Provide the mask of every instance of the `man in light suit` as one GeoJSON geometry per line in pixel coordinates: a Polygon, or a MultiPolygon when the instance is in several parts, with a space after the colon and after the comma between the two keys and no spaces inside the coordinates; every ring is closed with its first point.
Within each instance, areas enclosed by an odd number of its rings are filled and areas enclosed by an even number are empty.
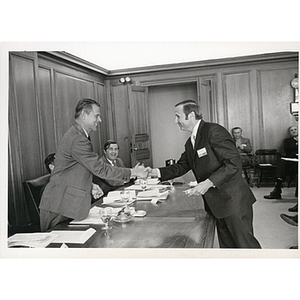
{"type": "Polygon", "coordinates": [[[252,146],[251,145],[250,140],[251,139],[242,137],[242,129],[239,127],[234,127],[232,130],[232,135],[235,141],[235,144],[241,156],[242,160],[242,166],[247,166],[249,163],[249,158],[248,154],[250,154],[252,150],[252,146]]]}
{"type": "Polygon", "coordinates": [[[250,157],[250,155],[252,150],[252,146],[249,138],[246,138],[242,137],[242,131],[241,127],[236,127],[232,128],[232,136],[235,140],[235,144],[239,152],[241,157],[243,170],[244,172],[245,178],[250,186],[253,186],[251,178],[248,173],[246,168],[245,167],[251,166],[250,157]]]}
{"type": "MultiPolygon", "coordinates": [[[[125,168],[123,161],[118,157],[119,151],[119,146],[116,141],[110,140],[108,140],[104,145],[103,149],[104,155],[99,159],[104,162],[103,163],[114,166],[125,168]]],[[[125,182],[122,180],[106,180],[97,176],[93,175],[93,183],[98,185],[103,191],[104,195],[107,195],[108,192],[116,189],[121,186],[123,186],[125,182]]]]}
{"type": "Polygon", "coordinates": [[[148,168],[151,176],[157,176],[163,181],[182,176],[190,170],[192,170],[198,183],[195,187],[186,191],[186,195],[194,195],[198,196],[202,195],[204,202],[206,211],[215,217],[216,221],[219,243],[221,248],[261,248],[259,243],[254,236],[252,224],[253,218],[252,206],[256,199],[247,184],[242,178],[242,170],[241,159],[238,151],[232,138],[227,130],[218,124],[205,122],[202,118],[200,108],[196,102],[192,100],[186,100],[179,103],[175,106],[175,123],[179,125],[180,129],[191,132],[191,136],[187,141],[185,145],[185,149],[177,163],[169,166],[156,169],[148,168]]]}
{"type": "Polygon", "coordinates": [[[97,131],[98,122],[101,122],[100,113],[100,104],[91,99],[83,99],[78,102],[75,111],[75,123],[65,134],[60,142],[56,152],[55,167],[51,174],[50,181],[43,193],[40,205],[40,216],[41,230],[46,231],[58,224],[70,218],[72,219],[81,220],[87,217],[91,206],[92,176],[93,174],[105,179],[116,179],[125,181],[137,176],[142,177],[147,176],[147,172],[144,167],[138,165],[131,169],[114,167],[106,164],[101,161],[99,156],[93,150],[89,137],[90,131],[97,131]]]}

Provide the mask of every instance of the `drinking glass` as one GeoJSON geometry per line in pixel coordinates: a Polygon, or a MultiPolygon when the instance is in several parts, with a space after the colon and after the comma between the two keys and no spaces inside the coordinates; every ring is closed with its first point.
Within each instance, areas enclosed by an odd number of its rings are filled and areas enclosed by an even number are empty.
{"type": "Polygon", "coordinates": [[[108,230],[112,228],[113,227],[108,226],[109,221],[112,219],[112,212],[113,212],[111,207],[107,207],[100,209],[100,217],[103,222],[105,226],[100,229],[104,230],[108,230]]]}
{"type": "Polygon", "coordinates": [[[124,203],[128,203],[130,199],[130,192],[125,190],[120,192],[121,202],[124,203]]]}
{"type": "Polygon", "coordinates": [[[140,185],[143,191],[145,191],[147,187],[147,179],[145,178],[141,178],[140,181],[140,185]]]}

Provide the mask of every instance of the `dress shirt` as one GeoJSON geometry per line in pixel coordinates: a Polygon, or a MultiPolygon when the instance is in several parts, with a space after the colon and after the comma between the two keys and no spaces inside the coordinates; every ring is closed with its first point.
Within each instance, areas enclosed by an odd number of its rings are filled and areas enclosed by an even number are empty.
{"type": "Polygon", "coordinates": [[[191,135],[191,142],[193,146],[194,149],[194,147],[197,133],[201,120],[198,120],[193,129],[191,135]]]}

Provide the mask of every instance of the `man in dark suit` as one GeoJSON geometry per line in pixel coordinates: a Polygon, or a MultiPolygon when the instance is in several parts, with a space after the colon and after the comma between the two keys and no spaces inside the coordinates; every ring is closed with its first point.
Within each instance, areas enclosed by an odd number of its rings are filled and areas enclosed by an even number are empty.
{"type": "MultiPolygon", "coordinates": [[[[276,179],[275,186],[273,190],[269,195],[264,196],[265,199],[281,199],[282,188],[282,184],[285,179],[288,175],[298,175],[298,163],[293,161],[288,161],[283,158],[287,158],[298,159],[298,128],[295,126],[291,126],[287,129],[291,137],[284,140],[284,146],[285,156],[281,159],[276,171],[276,179]]],[[[298,192],[296,187],[295,197],[297,197],[298,192]]]]}
{"type": "MultiPolygon", "coordinates": [[[[125,166],[122,160],[118,157],[119,151],[119,146],[116,141],[110,140],[108,140],[104,145],[103,150],[104,154],[100,159],[103,163],[114,166],[125,168],[125,166]]],[[[114,190],[121,186],[123,186],[125,182],[122,180],[107,180],[100,178],[97,176],[93,175],[93,183],[98,185],[102,190],[105,196],[110,191],[114,190]]]]}
{"type": "Polygon", "coordinates": [[[177,163],[169,166],[157,169],[153,169],[149,168],[150,175],[159,177],[163,181],[184,175],[190,170],[192,170],[198,183],[195,187],[186,191],[186,194],[199,196],[202,195],[204,202],[206,211],[215,217],[216,221],[219,243],[221,248],[261,248],[259,243],[254,236],[252,224],[253,216],[252,206],[256,199],[248,186],[242,177],[242,171],[241,159],[238,151],[232,138],[227,130],[218,124],[205,122],[202,118],[200,108],[196,102],[192,100],[186,100],[179,103],[175,106],[175,123],[179,125],[180,129],[191,132],[191,136],[187,141],[185,145],[185,149],[177,163]]]}
{"type": "Polygon", "coordinates": [[[106,164],[101,161],[99,156],[93,150],[89,137],[90,131],[97,131],[98,122],[101,122],[100,113],[100,104],[91,99],[83,99],[78,102],[75,111],[75,123],[65,134],[60,142],[56,152],[55,167],[51,174],[50,181],[43,193],[40,205],[40,216],[41,230],[46,231],[69,218],[80,220],[86,218],[89,212],[91,205],[92,175],[96,175],[102,178],[109,179],[128,180],[132,177],[140,176],[144,177],[148,174],[144,167],[138,165],[131,169],[114,167],[106,164]]]}

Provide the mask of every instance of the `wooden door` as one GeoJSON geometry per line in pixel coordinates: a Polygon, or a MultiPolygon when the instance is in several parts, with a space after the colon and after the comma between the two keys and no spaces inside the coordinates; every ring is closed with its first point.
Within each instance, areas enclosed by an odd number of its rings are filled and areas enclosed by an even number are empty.
{"type": "Polygon", "coordinates": [[[128,85],[129,113],[129,126],[131,138],[131,163],[134,167],[138,162],[147,166],[152,165],[151,145],[150,140],[150,130],[148,114],[148,106],[147,101],[148,89],[147,87],[137,86],[128,85]]]}
{"type": "Polygon", "coordinates": [[[213,90],[213,78],[209,77],[210,78],[200,78],[198,84],[200,91],[198,91],[198,95],[200,95],[200,107],[201,107],[204,120],[211,122],[217,122],[216,113],[216,107],[213,90]]]}

